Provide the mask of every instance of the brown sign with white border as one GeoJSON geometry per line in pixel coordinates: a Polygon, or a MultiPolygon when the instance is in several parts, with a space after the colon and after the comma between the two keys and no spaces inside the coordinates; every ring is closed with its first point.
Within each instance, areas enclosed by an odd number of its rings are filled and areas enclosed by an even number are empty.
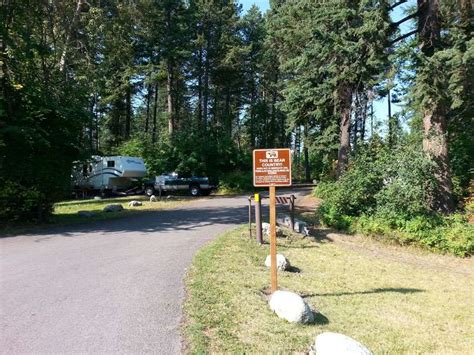
{"type": "Polygon", "coordinates": [[[253,151],[253,182],[255,187],[282,186],[291,186],[292,183],[291,178],[291,153],[290,149],[257,149],[253,151]]]}

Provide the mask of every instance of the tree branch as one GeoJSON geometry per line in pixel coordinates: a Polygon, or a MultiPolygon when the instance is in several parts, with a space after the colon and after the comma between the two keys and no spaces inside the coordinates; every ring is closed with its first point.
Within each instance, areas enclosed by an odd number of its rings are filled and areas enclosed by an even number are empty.
{"type": "Polygon", "coordinates": [[[400,41],[416,33],[417,33],[417,29],[415,29],[391,41],[390,44],[395,44],[395,43],[400,41]]]}
{"type": "Polygon", "coordinates": [[[397,2],[392,5],[388,8],[388,11],[390,11],[399,6],[400,5],[401,5],[407,2],[409,0],[401,0],[397,2]]]}
{"type": "Polygon", "coordinates": [[[391,24],[390,26],[392,27],[396,27],[405,22],[417,16],[418,16],[419,12],[417,11],[413,13],[398,21],[391,24]]]}

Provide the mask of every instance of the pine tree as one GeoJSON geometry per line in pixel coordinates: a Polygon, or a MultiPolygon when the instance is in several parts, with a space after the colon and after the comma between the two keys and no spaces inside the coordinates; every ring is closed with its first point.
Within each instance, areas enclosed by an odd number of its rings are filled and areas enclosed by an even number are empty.
{"type": "Polygon", "coordinates": [[[294,127],[307,124],[308,130],[324,127],[331,130],[332,124],[327,123],[337,120],[339,127],[339,141],[337,175],[341,176],[348,164],[350,148],[350,130],[351,108],[354,94],[362,87],[369,88],[374,85],[386,65],[389,26],[387,6],[373,1],[316,1],[301,0],[280,4],[273,22],[274,33],[280,44],[280,57],[282,68],[286,75],[286,87],[283,91],[285,98],[285,108],[294,127]]]}

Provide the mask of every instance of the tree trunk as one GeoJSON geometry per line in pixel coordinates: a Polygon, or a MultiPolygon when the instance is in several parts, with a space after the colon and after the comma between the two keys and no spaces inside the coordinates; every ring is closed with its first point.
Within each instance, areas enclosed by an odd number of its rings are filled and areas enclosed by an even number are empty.
{"type": "Polygon", "coordinates": [[[231,139],[232,137],[232,120],[233,122],[232,115],[230,106],[231,102],[231,97],[230,88],[227,88],[226,98],[225,105],[226,126],[226,133],[228,138],[231,139]]]}
{"type": "Polygon", "coordinates": [[[304,149],[303,147],[304,156],[305,162],[304,160],[305,174],[305,178],[306,182],[310,182],[311,178],[310,164],[309,159],[309,150],[308,146],[309,142],[308,129],[307,125],[305,125],[304,130],[304,149]]]}
{"type": "Polygon", "coordinates": [[[203,104],[203,117],[204,125],[205,129],[207,127],[208,119],[208,114],[209,92],[209,83],[210,65],[209,61],[210,43],[209,37],[210,35],[211,34],[207,33],[206,48],[206,53],[204,65],[204,81],[203,104]]]}
{"type": "Polygon", "coordinates": [[[338,90],[338,103],[338,107],[340,115],[340,130],[339,135],[340,141],[339,145],[338,158],[336,172],[337,179],[340,178],[347,168],[349,159],[350,145],[350,117],[351,109],[352,93],[350,88],[345,84],[341,84],[338,90]]]}
{"type": "Polygon", "coordinates": [[[85,0],[78,0],[77,2],[76,9],[74,13],[72,21],[66,35],[63,51],[62,51],[59,64],[59,68],[61,72],[63,72],[66,66],[68,51],[68,49],[69,43],[76,27],[79,21],[80,14],[84,5],[86,7],[85,0]]]}
{"type": "Polygon", "coordinates": [[[172,88],[173,82],[173,67],[171,61],[172,60],[168,60],[168,64],[167,65],[168,69],[167,78],[167,101],[168,123],[168,132],[170,136],[173,134],[174,128],[173,105],[172,88]]]}
{"type": "Polygon", "coordinates": [[[436,166],[435,178],[438,184],[437,189],[431,199],[432,208],[443,213],[451,212],[454,207],[452,196],[452,183],[449,165],[448,148],[446,133],[446,125],[445,114],[441,108],[431,108],[424,111],[423,120],[424,131],[423,148],[429,157],[435,162],[436,166]]]}
{"type": "Polygon", "coordinates": [[[202,80],[203,82],[202,75],[203,57],[203,53],[202,46],[199,51],[199,57],[198,66],[199,64],[198,73],[198,123],[200,127],[203,123],[203,95],[202,80]]]}
{"type": "Polygon", "coordinates": [[[394,139],[395,129],[392,114],[392,109],[391,111],[392,106],[391,101],[391,91],[392,90],[388,89],[388,94],[387,98],[388,106],[388,122],[389,134],[388,132],[389,138],[388,136],[390,146],[393,146],[394,142],[394,139]]]}
{"type": "Polygon", "coordinates": [[[155,84],[154,97],[153,117],[152,137],[152,143],[155,143],[156,141],[157,123],[157,119],[158,99],[158,83],[155,84]]]}
{"type": "Polygon", "coordinates": [[[131,128],[131,117],[132,113],[131,100],[131,88],[128,84],[125,95],[126,109],[125,133],[125,138],[128,139],[130,138],[131,128]]]}
{"type": "MultiPolygon", "coordinates": [[[[95,121],[95,137],[96,143],[95,148],[95,152],[98,153],[100,149],[100,143],[99,139],[100,135],[100,129],[99,125],[100,113],[99,113],[96,108],[95,121]]],[[[97,96],[96,98],[96,103],[97,101],[97,96]]]]}
{"type": "Polygon", "coordinates": [[[204,127],[207,127],[208,119],[208,111],[209,91],[209,66],[208,59],[206,59],[204,75],[204,82],[203,103],[203,117],[204,127]]]}
{"type": "Polygon", "coordinates": [[[91,100],[90,107],[90,112],[89,131],[89,146],[91,153],[94,149],[94,131],[95,111],[95,107],[96,103],[95,100],[95,96],[93,96],[91,100]]]}
{"type": "MultiPolygon", "coordinates": [[[[451,175],[449,165],[446,125],[446,111],[443,104],[439,98],[433,97],[428,105],[423,108],[423,125],[424,129],[423,150],[436,165],[435,177],[437,181],[438,185],[431,197],[431,205],[432,209],[443,213],[448,213],[454,210],[451,175]]],[[[439,0],[418,0],[419,22],[418,20],[419,43],[420,48],[423,54],[428,58],[432,56],[440,45],[441,30],[439,4],[439,0]]],[[[427,75],[426,80],[430,82],[421,83],[424,85],[432,85],[433,75],[427,75]]]]}
{"type": "Polygon", "coordinates": [[[146,110],[145,127],[145,133],[148,133],[149,128],[150,112],[150,104],[152,91],[151,86],[151,84],[148,84],[147,87],[146,106],[146,110]]]}

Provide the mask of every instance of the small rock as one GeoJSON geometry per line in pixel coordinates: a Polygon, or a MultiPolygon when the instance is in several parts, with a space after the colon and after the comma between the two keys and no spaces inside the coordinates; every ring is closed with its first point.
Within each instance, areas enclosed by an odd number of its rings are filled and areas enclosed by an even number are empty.
{"type": "Polygon", "coordinates": [[[93,216],[95,214],[91,211],[83,210],[79,211],[78,210],[77,214],[82,217],[86,217],[88,218],[93,216]]]}
{"type": "Polygon", "coordinates": [[[312,311],[308,305],[302,297],[295,293],[287,291],[275,291],[271,296],[269,303],[271,310],[275,312],[279,317],[284,319],[292,323],[310,323],[314,322],[314,316],[312,311]]]}
{"type": "MultiPolygon", "coordinates": [[[[291,267],[290,263],[287,258],[283,255],[282,254],[278,254],[276,255],[277,261],[277,269],[281,271],[284,271],[290,268],[291,267]]],[[[271,255],[266,256],[265,265],[269,268],[271,267],[271,255]]]]}
{"type": "Polygon", "coordinates": [[[371,351],[363,345],[355,340],[345,335],[337,333],[329,332],[324,333],[320,334],[316,337],[315,344],[313,345],[313,349],[317,355],[372,355],[371,351]]]}
{"type": "Polygon", "coordinates": [[[291,227],[291,220],[290,216],[286,215],[284,215],[282,216],[277,218],[277,224],[287,227],[291,227]]]}
{"type": "MultiPolygon", "coordinates": [[[[269,237],[270,235],[270,225],[271,224],[263,222],[265,223],[262,223],[262,231],[264,235],[264,236],[269,237]]],[[[284,235],[283,231],[280,227],[276,226],[276,236],[277,238],[284,237],[284,235]]]]}
{"type": "Polygon", "coordinates": [[[135,207],[142,206],[142,202],[135,200],[133,200],[129,202],[128,206],[131,207],[135,207]]]}
{"type": "Polygon", "coordinates": [[[294,229],[297,233],[301,233],[307,235],[304,233],[308,231],[307,224],[307,223],[298,219],[295,219],[294,229]]]}
{"type": "Polygon", "coordinates": [[[102,197],[100,196],[94,196],[94,200],[102,200],[102,197]]]}
{"type": "Polygon", "coordinates": [[[119,204],[112,204],[105,206],[103,210],[105,212],[118,212],[123,210],[123,206],[119,204]]]}
{"type": "Polygon", "coordinates": [[[165,198],[168,200],[175,198],[171,195],[169,195],[165,198]]]}
{"type": "Polygon", "coordinates": [[[151,195],[150,198],[150,200],[148,201],[153,202],[157,202],[157,199],[155,195],[151,195]]]}

